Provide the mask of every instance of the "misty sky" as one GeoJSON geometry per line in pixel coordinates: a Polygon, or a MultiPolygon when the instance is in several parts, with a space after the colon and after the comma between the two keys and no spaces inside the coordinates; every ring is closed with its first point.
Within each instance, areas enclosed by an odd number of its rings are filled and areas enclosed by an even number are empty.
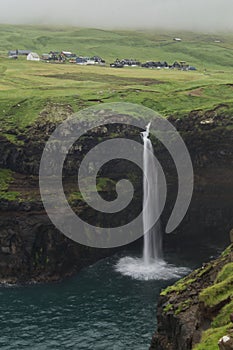
{"type": "Polygon", "coordinates": [[[0,23],[61,24],[67,24],[79,26],[110,28],[128,27],[135,28],[145,28],[154,27],[182,29],[205,31],[233,31],[233,0],[62,0],[0,0],[0,23]]]}

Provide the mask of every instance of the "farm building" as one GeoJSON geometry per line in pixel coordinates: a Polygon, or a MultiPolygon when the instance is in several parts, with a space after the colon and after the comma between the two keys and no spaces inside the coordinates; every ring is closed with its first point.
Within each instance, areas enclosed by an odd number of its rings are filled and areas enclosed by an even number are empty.
{"type": "Polygon", "coordinates": [[[94,56],[92,59],[94,60],[95,64],[104,65],[105,65],[105,60],[98,56],[94,56]]]}
{"type": "Polygon", "coordinates": [[[33,52],[30,52],[27,56],[27,60],[32,61],[40,61],[40,58],[38,54],[33,52]]]}
{"type": "Polygon", "coordinates": [[[168,63],[165,61],[159,62],[161,61],[156,62],[152,61],[148,61],[148,62],[141,64],[141,67],[150,68],[166,68],[168,67],[168,63]]]}
{"type": "Polygon", "coordinates": [[[76,64],[83,65],[87,65],[87,59],[84,57],[77,57],[76,60],[76,64]]]}
{"type": "Polygon", "coordinates": [[[122,59],[120,60],[117,58],[114,63],[111,63],[110,66],[113,67],[121,68],[125,66],[128,67],[136,67],[141,65],[141,64],[138,60],[134,59],[122,59]]]}
{"type": "Polygon", "coordinates": [[[104,65],[105,63],[105,61],[101,58],[97,56],[91,57],[92,58],[88,57],[84,57],[80,56],[81,57],[76,57],[76,63],[82,65],[104,65]]]}
{"type": "Polygon", "coordinates": [[[76,54],[73,53],[68,51],[63,51],[62,50],[61,55],[67,59],[74,57],[76,57],[76,54]]]}
{"type": "Polygon", "coordinates": [[[51,59],[51,55],[49,54],[42,54],[41,57],[41,59],[45,61],[49,61],[51,59]]]}
{"type": "Polygon", "coordinates": [[[15,49],[17,50],[12,50],[8,51],[8,55],[9,57],[12,56],[24,55],[26,56],[32,51],[28,50],[19,50],[15,49]]]}

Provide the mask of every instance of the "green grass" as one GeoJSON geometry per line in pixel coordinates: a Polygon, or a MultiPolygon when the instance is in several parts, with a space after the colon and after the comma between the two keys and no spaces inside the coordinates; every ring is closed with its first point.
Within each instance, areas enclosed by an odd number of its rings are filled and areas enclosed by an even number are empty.
{"type": "MultiPolygon", "coordinates": [[[[232,324],[230,321],[230,314],[232,313],[233,305],[233,292],[232,294],[233,286],[233,263],[229,262],[224,265],[220,272],[219,272],[213,285],[201,291],[199,296],[199,300],[205,304],[205,306],[210,308],[217,307],[220,303],[225,302],[225,305],[219,310],[217,314],[213,319],[211,323],[211,327],[207,330],[203,332],[201,340],[199,344],[194,347],[194,350],[218,350],[218,342],[221,337],[232,332],[232,324]]],[[[223,259],[232,253],[232,244],[222,254],[222,259],[223,259]]]]}
{"type": "Polygon", "coordinates": [[[188,309],[192,303],[192,300],[190,299],[185,300],[184,302],[180,303],[178,307],[175,311],[175,315],[177,315],[184,311],[188,309]]]}
{"type": "Polygon", "coordinates": [[[212,328],[216,328],[230,324],[229,323],[229,317],[232,312],[233,308],[233,299],[231,302],[227,304],[222,308],[218,314],[214,319],[211,325],[212,328]]]}
{"type": "Polygon", "coordinates": [[[231,302],[227,304],[219,311],[217,315],[213,320],[211,324],[211,327],[202,333],[202,337],[200,343],[194,347],[194,350],[217,350],[219,349],[218,344],[219,339],[223,336],[228,334],[233,331],[232,330],[232,324],[230,321],[230,314],[232,313],[233,305],[233,301],[231,301],[231,302]]]}
{"type": "Polygon", "coordinates": [[[231,269],[231,274],[228,274],[228,278],[227,276],[223,281],[219,282],[217,282],[213,285],[205,289],[200,293],[199,300],[209,307],[213,307],[219,304],[224,301],[225,301],[232,296],[233,284],[233,278],[232,271],[231,269]]]}
{"type": "Polygon", "coordinates": [[[8,191],[10,185],[13,180],[13,174],[11,170],[5,169],[0,169],[0,199],[11,201],[18,199],[19,193],[14,191],[8,191]]]}
{"type": "Polygon", "coordinates": [[[226,248],[222,253],[221,255],[222,257],[226,257],[230,254],[233,249],[233,244],[232,244],[226,248]]]}
{"type": "Polygon", "coordinates": [[[19,194],[20,196],[19,192],[15,191],[10,191],[8,192],[0,192],[0,200],[13,201],[19,200],[19,194]]]}
{"type": "Polygon", "coordinates": [[[164,308],[163,307],[163,312],[166,313],[167,313],[173,309],[173,304],[169,303],[168,302],[164,308]]]}
{"type": "MultiPolygon", "coordinates": [[[[89,182],[89,178],[85,178],[85,186],[87,190],[88,193],[99,191],[97,192],[105,192],[111,190],[113,191],[115,188],[115,181],[112,180],[108,178],[102,178],[102,177],[96,179],[96,186],[92,187],[88,182],[89,182]]],[[[77,201],[85,202],[80,191],[76,191],[69,194],[68,195],[68,199],[71,204],[76,202],[77,201]]]]}
{"type": "MultiPolygon", "coordinates": [[[[0,25],[0,132],[7,140],[20,146],[22,142],[17,136],[26,132],[37,121],[44,118],[44,122],[60,122],[61,118],[51,106],[56,103],[60,107],[69,105],[74,113],[97,103],[101,109],[104,102],[130,102],[149,107],[165,117],[172,115],[183,117],[193,110],[205,111],[224,104],[216,113],[231,117],[233,113],[233,35],[218,34],[217,38],[222,41],[215,44],[216,35],[185,32],[177,33],[161,31],[116,31],[67,27],[23,26],[0,25]],[[107,61],[106,67],[84,67],[68,64],[61,65],[38,62],[28,62],[24,56],[16,60],[8,60],[7,51],[17,49],[32,49],[40,54],[52,51],[68,50],[84,56],[100,55],[107,61]],[[196,66],[198,70],[186,72],[175,70],[154,70],[139,68],[112,69],[107,65],[117,58],[134,58],[144,62],[148,60],[173,62],[181,60],[196,66]],[[181,37],[183,42],[177,43],[171,39],[175,36],[181,37]],[[45,110],[49,112],[45,118],[41,113],[45,110]]],[[[201,291],[200,298],[207,306],[212,307],[232,296],[233,277],[231,275],[232,263],[227,265],[219,274],[214,285],[201,291]]],[[[212,328],[204,332],[201,343],[194,348],[198,350],[218,350],[217,343],[220,337],[226,334],[229,327],[228,320],[232,307],[232,302],[224,306],[212,323],[212,328]]],[[[209,263],[204,269],[197,270],[160,293],[165,296],[170,293],[180,294],[212,268],[209,263]]],[[[10,191],[10,186],[13,179],[13,172],[0,168],[0,199],[14,200],[19,198],[19,193],[10,191]]],[[[102,178],[97,184],[97,190],[104,191],[106,187],[115,185],[102,178]]],[[[70,201],[83,200],[79,192],[74,192],[68,195],[70,201]]],[[[177,306],[176,314],[189,307],[190,299],[177,306]]],[[[167,304],[163,312],[168,312],[173,308],[173,304],[167,304]]],[[[227,256],[228,250],[222,256],[227,256]]]]}
{"type": "Polygon", "coordinates": [[[197,280],[200,285],[200,281],[205,280],[205,274],[211,274],[212,269],[217,268],[218,264],[224,264],[212,285],[202,290],[199,294],[199,301],[204,303],[205,309],[210,309],[210,315],[212,310],[214,309],[210,327],[207,330],[203,331],[199,344],[195,345],[193,349],[196,350],[218,350],[218,341],[223,336],[232,333],[232,324],[230,321],[230,315],[233,309],[233,292],[232,294],[233,286],[233,263],[227,261],[230,261],[230,255],[232,252],[232,245],[230,245],[222,254],[220,258],[215,261],[209,263],[205,266],[192,272],[191,274],[176,282],[174,285],[170,286],[161,292],[161,296],[168,296],[167,303],[164,305],[163,312],[167,313],[171,311],[177,316],[191,306],[193,302],[192,299],[187,299],[178,303],[177,302],[179,295],[191,285],[194,289],[193,283],[197,280]]]}
{"type": "Polygon", "coordinates": [[[6,134],[12,128],[23,131],[28,126],[32,124],[38,117],[40,112],[49,102],[72,105],[74,112],[99,102],[128,102],[140,104],[153,109],[164,116],[175,114],[182,116],[186,115],[193,109],[210,109],[224,102],[233,105],[233,92],[231,75],[227,72],[221,75],[215,71],[210,75],[206,75],[202,72],[189,72],[125,68],[121,70],[116,70],[106,67],[81,67],[70,65],[57,65],[41,63],[30,63],[21,58],[17,62],[4,59],[0,59],[0,67],[5,65],[6,69],[0,80],[0,117],[1,127],[6,134]]]}
{"type": "Polygon", "coordinates": [[[211,328],[207,330],[203,333],[201,341],[198,345],[194,346],[193,350],[219,350],[218,343],[219,339],[228,333],[229,328],[230,330],[230,326],[228,323],[228,325],[216,328],[211,328]]]}
{"type": "Polygon", "coordinates": [[[174,33],[162,31],[116,31],[70,27],[15,26],[7,25],[0,25],[0,116],[1,130],[11,142],[17,143],[17,137],[12,136],[12,129],[16,130],[16,135],[22,133],[40,117],[40,112],[51,103],[69,104],[75,112],[97,103],[101,105],[106,102],[130,102],[146,106],[166,117],[172,114],[182,117],[186,115],[192,110],[206,110],[211,109],[222,103],[228,104],[232,112],[233,108],[233,35],[217,35],[222,43],[214,43],[216,36],[212,35],[184,32],[176,34],[183,38],[181,43],[177,43],[172,40],[174,33]],[[108,66],[104,67],[81,67],[76,65],[66,64],[62,65],[39,62],[28,62],[25,57],[21,57],[17,60],[9,60],[6,55],[9,49],[31,49],[40,53],[47,52],[51,50],[70,50],[79,54],[90,56],[95,54],[101,56],[109,62],[116,58],[132,57],[142,61],[151,60],[165,60],[171,63],[177,60],[184,60],[193,65],[197,66],[198,70],[193,72],[186,72],[174,70],[154,70],[139,68],[133,68],[113,69],[108,66]]]}
{"type": "Polygon", "coordinates": [[[219,67],[221,62],[221,67],[232,67],[233,53],[232,35],[217,34],[222,43],[214,43],[216,36],[189,32],[175,33],[171,31],[158,31],[137,30],[133,31],[119,30],[87,29],[85,28],[54,26],[26,26],[0,25],[1,36],[0,37],[0,53],[5,54],[8,50],[23,49],[28,49],[42,54],[51,51],[71,50],[77,54],[87,56],[98,55],[102,56],[109,62],[116,58],[135,58],[143,61],[150,60],[165,60],[171,63],[176,60],[181,60],[189,62],[202,68],[219,67]],[[178,35],[182,38],[182,42],[178,43],[173,41],[172,38],[178,35]]]}
{"type": "MultiPolygon", "coordinates": [[[[176,297],[197,280],[201,281],[205,279],[205,274],[211,274],[211,269],[217,268],[218,264],[224,264],[212,285],[202,290],[199,294],[199,301],[204,303],[205,309],[207,309],[207,314],[211,314],[211,310],[216,310],[212,312],[211,326],[207,330],[203,331],[199,344],[195,345],[193,349],[196,350],[218,350],[218,341],[223,336],[232,333],[232,324],[230,321],[230,315],[233,309],[233,292],[232,294],[233,286],[233,263],[227,261],[230,261],[230,255],[232,252],[232,245],[230,245],[222,254],[220,258],[215,261],[208,263],[205,267],[195,270],[189,275],[162,291],[161,295],[164,296],[168,295],[167,303],[164,305],[163,312],[166,313],[172,311],[176,316],[187,309],[192,305],[192,299],[187,299],[178,303],[176,297]]],[[[193,289],[195,286],[192,285],[193,289]]]]}
{"type": "Polygon", "coordinates": [[[176,293],[178,294],[185,290],[191,283],[195,282],[196,279],[195,278],[191,278],[190,275],[181,279],[171,286],[168,287],[161,292],[162,297],[163,296],[167,296],[165,295],[172,293],[176,293]]]}
{"type": "Polygon", "coordinates": [[[233,262],[229,262],[231,263],[225,264],[223,268],[219,273],[216,279],[215,283],[223,282],[224,281],[228,279],[231,274],[233,277],[233,262]]]}
{"type": "Polygon", "coordinates": [[[0,169],[0,192],[3,192],[8,190],[9,185],[12,180],[12,172],[10,170],[6,169],[0,169]]]}

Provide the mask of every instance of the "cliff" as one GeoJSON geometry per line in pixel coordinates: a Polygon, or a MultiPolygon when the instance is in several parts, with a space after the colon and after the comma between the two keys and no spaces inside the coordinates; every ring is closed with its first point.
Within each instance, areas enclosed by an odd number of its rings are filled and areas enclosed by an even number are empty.
{"type": "MultiPolygon", "coordinates": [[[[8,129],[7,133],[0,131],[0,179],[0,282],[20,282],[57,280],[75,273],[85,266],[112,253],[114,251],[88,248],[73,242],[56,230],[48,218],[41,202],[38,185],[38,171],[42,152],[46,141],[58,123],[72,115],[73,111],[70,105],[55,103],[48,103],[33,124],[24,129],[8,129]]],[[[226,244],[228,237],[221,232],[228,232],[232,226],[232,194],[233,182],[232,151],[232,137],[233,113],[224,105],[209,111],[192,111],[181,119],[174,116],[169,118],[179,131],[185,140],[193,162],[195,181],[193,198],[188,213],[175,233],[164,237],[165,248],[198,252],[203,244],[217,243],[220,248],[226,244]]],[[[131,164],[118,160],[103,167],[100,174],[99,190],[105,199],[115,198],[115,183],[122,178],[127,178],[134,184],[136,196],[129,206],[127,213],[122,212],[118,215],[109,215],[106,219],[86,206],[74,185],[76,181],[76,170],[86,152],[100,142],[110,138],[122,136],[140,141],[139,131],[114,124],[93,131],[83,136],[77,145],[78,151],[72,151],[64,169],[65,178],[64,185],[68,199],[74,210],[91,223],[104,223],[110,226],[137,216],[140,211],[142,202],[141,179],[141,172],[131,164]]],[[[153,139],[156,156],[161,163],[167,177],[168,189],[168,198],[162,218],[162,224],[167,222],[175,201],[177,190],[177,176],[175,167],[166,150],[153,139]]]]}
{"type": "MultiPolygon", "coordinates": [[[[219,350],[218,342],[221,337],[228,335],[229,339],[233,336],[233,324],[230,319],[233,308],[233,244],[222,253],[220,257],[204,265],[176,283],[161,292],[158,305],[158,328],[152,339],[150,350],[188,350],[192,349],[197,350],[219,350]]],[[[232,349],[232,347],[224,347],[223,340],[221,349],[232,349]]]]}
{"type": "MultiPolygon", "coordinates": [[[[97,249],[81,245],[69,239],[56,229],[47,216],[40,197],[38,175],[41,156],[46,141],[59,123],[73,114],[73,110],[67,105],[49,103],[45,109],[40,112],[38,119],[34,124],[24,131],[12,130],[6,135],[0,132],[0,151],[2,155],[0,162],[0,283],[19,283],[56,281],[74,274],[82,268],[114,253],[117,249],[97,249]]],[[[110,125],[109,129],[100,128],[83,137],[77,145],[78,151],[72,150],[64,167],[64,189],[69,203],[74,211],[90,223],[102,225],[103,220],[101,213],[91,210],[83,200],[78,191],[76,170],[86,152],[94,147],[98,142],[111,138],[114,131],[114,136],[127,135],[129,138],[132,131],[123,129],[117,126],[110,125]]],[[[97,189],[106,200],[116,196],[115,187],[115,182],[124,175],[130,177],[133,172],[130,165],[123,164],[113,171],[110,166],[105,169],[97,181],[97,189]]],[[[121,212],[120,215],[111,215],[103,222],[110,226],[124,220],[124,216],[121,212]]],[[[130,205],[128,219],[132,212],[137,213],[141,206],[141,200],[135,198],[130,205]]]]}

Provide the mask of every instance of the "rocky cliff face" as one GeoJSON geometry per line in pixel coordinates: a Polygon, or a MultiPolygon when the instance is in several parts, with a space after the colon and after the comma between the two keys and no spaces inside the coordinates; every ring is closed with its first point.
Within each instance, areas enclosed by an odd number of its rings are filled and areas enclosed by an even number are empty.
{"type": "MultiPolygon", "coordinates": [[[[115,249],[94,249],[74,242],[66,237],[56,229],[47,216],[40,198],[38,173],[42,152],[46,141],[60,121],[73,114],[69,107],[60,106],[60,114],[58,104],[54,106],[48,106],[48,112],[43,110],[38,121],[23,134],[17,135],[13,143],[5,135],[0,135],[0,151],[2,155],[0,162],[0,170],[9,169],[7,176],[11,178],[8,184],[0,184],[0,283],[22,283],[36,281],[54,281],[71,275],[88,265],[115,252],[115,249]]],[[[108,129],[104,128],[99,128],[81,138],[83,139],[70,153],[64,167],[64,186],[67,198],[74,211],[91,224],[105,224],[111,226],[124,221],[124,214],[110,215],[106,218],[88,207],[80,197],[78,193],[76,171],[85,153],[101,141],[117,135],[125,137],[135,137],[135,132],[123,127],[110,125],[108,129]]],[[[137,187],[139,182],[133,180],[138,172],[133,171],[132,166],[117,161],[114,168],[111,164],[103,169],[98,187],[101,194],[105,199],[112,199],[116,197],[115,186],[115,181],[122,177],[122,172],[127,177],[131,178],[137,187]]],[[[136,195],[129,208],[127,219],[130,220],[131,215],[136,215],[140,210],[141,202],[136,195]]],[[[137,133],[137,138],[141,138],[137,133]]],[[[5,174],[1,172],[0,176],[5,174]]]]}
{"type": "MultiPolygon", "coordinates": [[[[164,237],[165,245],[171,246],[178,251],[181,250],[195,251],[198,255],[203,244],[210,246],[215,243],[221,247],[221,238],[224,246],[228,240],[228,233],[233,225],[233,156],[232,152],[233,132],[232,126],[233,120],[233,116],[221,112],[221,106],[214,110],[206,112],[198,111],[194,111],[182,119],[177,119],[171,116],[169,119],[176,127],[182,136],[190,153],[193,164],[194,174],[194,191],[191,203],[187,213],[179,227],[171,234],[164,237]]],[[[172,163],[167,157],[164,150],[160,150],[156,154],[163,165],[168,181],[168,200],[162,218],[162,222],[166,223],[173,207],[177,192],[177,178],[172,163]]]]}
{"type": "Polygon", "coordinates": [[[3,208],[3,202],[1,207],[0,224],[0,239],[1,243],[0,252],[0,283],[12,283],[41,282],[56,281],[66,277],[70,276],[82,268],[91,264],[113,253],[113,250],[99,249],[90,248],[76,243],[67,238],[63,235],[53,226],[42,207],[41,203],[36,204],[28,202],[24,202],[19,205],[14,203],[7,203],[3,208]]]}
{"type": "MultiPolygon", "coordinates": [[[[49,220],[43,208],[40,198],[38,186],[38,172],[40,160],[44,145],[49,136],[59,122],[69,117],[72,113],[70,106],[52,104],[42,111],[35,124],[22,132],[8,131],[8,136],[0,134],[0,168],[10,169],[12,178],[9,184],[2,189],[0,183],[0,281],[17,282],[54,280],[73,274],[81,268],[100,258],[112,253],[112,251],[87,248],[71,241],[56,230],[49,220]],[[14,136],[13,142],[9,135],[14,136]]],[[[193,112],[182,119],[171,117],[170,121],[175,125],[182,135],[190,152],[193,161],[195,177],[194,196],[189,210],[183,222],[174,234],[164,237],[166,247],[174,249],[198,249],[203,242],[209,243],[220,242],[224,245],[227,240],[227,235],[223,237],[222,232],[226,232],[233,226],[232,219],[232,193],[230,192],[233,187],[232,146],[232,116],[222,114],[221,108],[205,113],[199,111],[193,112]]],[[[77,167],[85,153],[99,142],[117,136],[127,137],[140,141],[139,131],[116,124],[94,130],[82,138],[75,149],[71,153],[65,167],[64,175],[66,176],[65,187],[72,207],[91,223],[103,223],[103,217],[89,209],[76,193],[77,189],[73,187],[77,167]]],[[[141,190],[141,172],[131,164],[127,164],[123,161],[117,160],[102,169],[100,175],[105,178],[100,187],[103,197],[107,199],[113,199],[116,194],[114,183],[125,176],[134,183],[136,196],[128,209],[127,215],[123,213],[109,217],[104,223],[108,222],[113,225],[135,216],[140,212],[142,195],[141,190]]],[[[156,155],[161,163],[167,176],[168,188],[168,197],[162,220],[165,225],[173,208],[177,189],[177,179],[175,167],[164,148],[155,141],[154,145],[156,155]]]]}
{"type": "Polygon", "coordinates": [[[232,299],[233,291],[233,244],[222,253],[219,258],[207,264],[204,264],[200,269],[196,270],[186,277],[161,292],[158,307],[158,328],[152,339],[150,350],[188,350],[192,349],[199,350],[219,350],[218,342],[221,337],[232,334],[233,328],[233,324],[230,319],[233,305],[232,299]]]}

